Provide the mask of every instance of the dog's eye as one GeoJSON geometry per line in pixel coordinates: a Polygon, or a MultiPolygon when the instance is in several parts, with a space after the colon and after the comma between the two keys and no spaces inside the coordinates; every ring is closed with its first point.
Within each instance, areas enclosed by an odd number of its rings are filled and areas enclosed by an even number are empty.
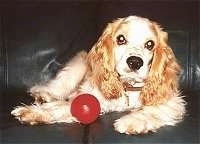
{"type": "Polygon", "coordinates": [[[152,50],[155,44],[154,44],[153,40],[150,40],[146,42],[144,47],[148,49],[148,50],[152,50]]]}
{"type": "Polygon", "coordinates": [[[118,45],[121,45],[126,44],[127,41],[126,40],[124,36],[125,35],[118,35],[116,39],[118,45]]]}

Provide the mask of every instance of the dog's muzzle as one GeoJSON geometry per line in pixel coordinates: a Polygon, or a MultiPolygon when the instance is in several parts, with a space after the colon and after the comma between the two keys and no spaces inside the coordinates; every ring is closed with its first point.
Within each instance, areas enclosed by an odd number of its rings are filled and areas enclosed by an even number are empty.
{"type": "Polygon", "coordinates": [[[135,56],[131,56],[129,57],[128,57],[126,61],[128,65],[128,67],[132,70],[139,70],[141,66],[142,67],[143,66],[143,62],[142,58],[135,56]]]}

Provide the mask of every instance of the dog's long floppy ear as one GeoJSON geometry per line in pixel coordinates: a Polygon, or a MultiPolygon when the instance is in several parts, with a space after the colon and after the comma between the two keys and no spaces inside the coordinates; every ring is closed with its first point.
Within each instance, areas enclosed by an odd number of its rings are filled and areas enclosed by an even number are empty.
{"type": "Polygon", "coordinates": [[[141,92],[140,98],[141,102],[145,105],[149,105],[161,103],[165,102],[168,98],[178,93],[178,74],[180,71],[180,67],[177,62],[173,52],[171,48],[169,47],[167,43],[168,37],[167,33],[163,31],[162,30],[158,25],[154,23],[153,28],[156,33],[159,40],[159,44],[157,46],[154,50],[154,54],[153,59],[148,77],[143,88],[141,92]]]}
{"type": "Polygon", "coordinates": [[[118,26],[119,26],[120,20],[115,21],[115,22],[108,24],[103,33],[97,42],[90,51],[88,55],[88,64],[90,72],[90,76],[92,83],[98,86],[104,96],[108,99],[117,98],[120,96],[123,89],[122,83],[120,82],[118,78],[118,74],[115,70],[115,61],[114,46],[113,35],[118,26]]]}

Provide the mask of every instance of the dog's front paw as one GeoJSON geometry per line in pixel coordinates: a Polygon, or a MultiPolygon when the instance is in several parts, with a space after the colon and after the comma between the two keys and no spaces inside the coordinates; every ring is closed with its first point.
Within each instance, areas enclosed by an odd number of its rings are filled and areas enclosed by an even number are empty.
{"type": "Polygon", "coordinates": [[[45,124],[62,123],[66,123],[79,122],[71,115],[70,110],[70,106],[67,102],[63,101],[57,101],[55,102],[49,103],[45,103],[41,105],[20,106],[16,107],[11,113],[12,115],[22,123],[26,123],[32,125],[39,124],[45,124]]]}
{"type": "Polygon", "coordinates": [[[41,119],[40,114],[36,114],[38,113],[36,111],[32,111],[34,110],[28,106],[19,106],[15,108],[11,113],[13,116],[21,122],[24,123],[28,123],[32,125],[38,124],[40,119],[41,119]]]}
{"type": "Polygon", "coordinates": [[[115,121],[114,126],[115,130],[121,133],[130,134],[143,134],[148,132],[149,131],[147,127],[147,123],[144,121],[146,120],[138,119],[130,115],[126,115],[128,116],[124,116],[119,119],[115,121]]]}

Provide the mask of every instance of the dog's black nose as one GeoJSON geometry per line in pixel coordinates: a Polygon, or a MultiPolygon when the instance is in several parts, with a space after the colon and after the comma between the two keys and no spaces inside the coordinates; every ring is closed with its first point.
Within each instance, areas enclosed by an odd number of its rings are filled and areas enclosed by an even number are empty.
{"type": "Polygon", "coordinates": [[[143,64],[143,60],[139,57],[135,56],[132,56],[128,57],[126,61],[128,65],[131,70],[139,70],[141,66],[142,68],[143,64]]]}

